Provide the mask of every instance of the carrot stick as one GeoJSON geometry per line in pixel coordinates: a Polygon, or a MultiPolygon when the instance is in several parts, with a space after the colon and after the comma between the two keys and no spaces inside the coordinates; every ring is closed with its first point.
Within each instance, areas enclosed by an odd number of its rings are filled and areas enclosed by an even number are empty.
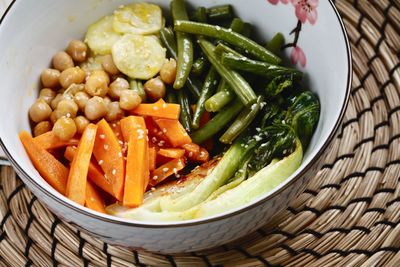
{"type": "Polygon", "coordinates": [[[174,159],[183,157],[185,155],[185,151],[184,149],[174,148],[167,148],[163,149],[159,149],[157,153],[157,154],[168,158],[172,158],[174,159]]]}
{"type": "Polygon", "coordinates": [[[47,151],[35,142],[31,135],[27,131],[22,131],[19,133],[19,137],[26,151],[34,166],[41,176],[55,189],[62,194],[65,194],[67,185],[68,174],[69,172],[67,167],[66,167],[47,151]]]}
{"type": "Polygon", "coordinates": [[[47,150],[59,148],[74,145],[78,145],[79,141],[78,139],[73,138],[67,141],[62,140],[56,136],[54,132],[53,131],[49,131],[36,137],[34,137],[35,142],[41,147],[47,150]]]}
{"type": "Polygon", "coordinates": [[[161,130],[167,137],[172,146],[175,147],[181,146],[185,144],[191,143],[192,141],[190,137],[184,128],[178,120],[162,119],[155,119],[155,122],[161,130]]]}
{"type": "Polygon", "coordinates": [[[122,201],[123,195],[124,184],[125,170],[125,165],[122,150],[119,143],[117,138],[109,124],[103,119],[97,123],[98,127],[96,138],[95,147],[94,145],[93,153],[98,163],[103,170],[105,174],[106,179],[111,180],[113,187],[113,196],[115,196],[117,200],[122,201]]]}
{"type": "Polygon", "coordinates": [[[200,152],[200,146],[194,143],[190,143],[182,145],[182,147],[185,151],[185,155],[191,160],[193,160],[197,158],[200,152]]]}
{"type": "Polygon", "coordinates": [[[105,208],[105,204],[103,199],[98,191],[98,189],[89,181],[87,181],[86,189],[86,193],[85,206],[88,208],[101,213],[106,213],[105,208]]]}
{"type": "Polygon", "coordinates": [[[87,176],[91,157],[96,138],[97,126],[93,124],[89,124],[84,131],[79,142],[75,156],[72,161],[67,183],[66,196],[73,201],[84,206],[86,197],[86,192],[87,176]]]}
{"type": "Polygon", "coordinates": [[[125,143],[128,139],[128,146],[126,170],[124,194],[123,197],[123,206],[136,207],[142,205],[144,192],[147,186],[149,174],[149,158],[146,127],[143,117],[134,116],[130,116],[121,120],[121,128],[125,143]]]}
{"type": "Polygon", "coordinates": [[[113,122],[115,123],[111,123],[110,125],[114,133],[118,140],[118,142],[122,148],[123,144],[123,138],[121,129],[120,124],[120,122],[113,122]]]}
{"type": "Polygon", "coordinates": [[[149,147],[149,171],[153,171],[156,167],[156,160],[157,152],[155,147],[149,147]]]}
{"type": "Polygon", "coordinates": [[[135,114],[143,116],[148,116],[162,118],[179,120],[180,110],[180,105],[178,104],[174,104],[166,103],[161,99],[155,103],[147,104],[140,104],[138,107],[131,111],[131,114],[135,114]]]}
{"type": "Polygon", "coordinates": [[[183,158],[178,158],[180,159],[175,159],[170,161],[163,165],[158,168],[151,173],[150,186],[154,186],[159,183],[161,182],[173,174],[176,173],[181,170],[185,167],[185,159],[183,158]]]}
{"type": "MultiPolygon", "coordinates": [[[[93,183],[102,189],[106,192],[115,197],[111,180],[105,178],[103,172],[96,162],[92,159],[89,165],[88,176],[88,177],[91,181],[93,183]]],[[[76,148],[69,146],[68,146],[65,151],[64,156],[67,160],[71,162],[73,159],[76,153],[76,148]]]]}

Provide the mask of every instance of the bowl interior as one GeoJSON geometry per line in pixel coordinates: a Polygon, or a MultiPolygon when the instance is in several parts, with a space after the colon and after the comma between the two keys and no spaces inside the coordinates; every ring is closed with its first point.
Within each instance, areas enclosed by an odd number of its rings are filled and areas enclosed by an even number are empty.
{"type": "MultiPolygon", "coordinates": [[[[103,16],[110,13],[121,4],[131,3],[135,1],[88,0],[84,1],[74,0],[53,1],[49,0],[28,0],[15,2],[1,23],[0,28],[0,49],[2,56],[0,63],[0,71],[2,78],[0,105],[0,137],[8,156],[13,158],[14,164],[18,164],[34,182],[44,190],[53,194],[70,205],[77,206],[55,191],[36,172],[17,137],[19,131],[30,129],[27,111],[37,96],[39,87],[39,75],[44,68],[48,67],[52,56],[58,51],[64,49],[70,40],[83,37],[88,25],[103,16]]],[[[332,132],[336,127],[348,97],[348,90],[350,66],[350,57],[343,28],[330,1],[320,1],[317,8],[318,18],[314,26],[308,22],[302,24],[298,45],[304,52],[308,62],[303,69],[306,74],[306,83],[319,97],[322,109],[319,124],[299,170],[277,188],[284,186],[304,168],[308,165],[326,143],[332,132]]],[[[295,8],[291,3],[274,5],[264,0],[243,1],[239,0],[205,0],[200,4],[207,6],[229,3],[235,7],[235,12],[244,20],[255,26],[257,34],[264,40],[268,40],[277,32],[282,32],[290,43],[295,36],[289,34],[299,21],[295,14],[295,8]]],[[[153,1],[168,10],[169,1],[153,1]]],[[[285,49],[286,57],[290,57],[291,49],[285,49]]],[[[189,0],[193,6],[199,6],[196,0],[189,0]]]]}

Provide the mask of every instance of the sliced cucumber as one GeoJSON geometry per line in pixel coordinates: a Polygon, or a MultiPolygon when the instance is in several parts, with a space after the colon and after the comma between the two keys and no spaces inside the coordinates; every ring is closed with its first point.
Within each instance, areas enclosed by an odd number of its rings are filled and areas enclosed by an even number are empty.
{"type": "Polygon", "coordinates": [[[124,34],[128,33],[145,35],[152,34],[159,32],[162,26],[163,22],[162,12],[160,7],[156,5],[147,3],[135,3],[130,5],[122,6],[114,11],[114,16],[113,27],[115,31],[124,34]]]}
{"type": "Polygon", "coordinates": [[[130,34],[126,34],[118,40],[112,47],[112,54],[114,62],[120,71],[131,78],[147,80],[153,77],[159,72],[165,61],[166,57],[166,52],[154,36],[146,36],[130,34]]]}
{"type": "Polygon", "coordinates": [[[105,55],[111,53],[111,49],[114,43],[120,39],[121,35],[113,30],[113,20],[114,20],[113,16],[105,16],[96,22],[90,25],[86,34],[85,41],[88,45],[91,50],[96,54],[105,55]]]}

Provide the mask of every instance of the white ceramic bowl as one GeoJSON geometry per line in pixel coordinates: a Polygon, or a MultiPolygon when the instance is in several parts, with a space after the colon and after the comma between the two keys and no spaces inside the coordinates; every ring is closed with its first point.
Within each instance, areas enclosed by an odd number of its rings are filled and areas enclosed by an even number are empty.
{"type": "MultiPolygon", "coordinates": [[[[18,131],[30,129],[27,111],[37,96],[39,83],[38,78],[42,70],[48,66],[52,56],[58,51],[63,49],[71,39],[82,38],[88,25],[120,5],[135,1],[89,0],[20,0],[13,2],[0,24],[0,49],[2,56],[0,63],[1,86],[0,113],[1,126],[0,130],[1,144],[11,162],[22,179],[35,195],[55,213],[66,221],[73,223],[108,242],[129,247],[167,253],[194,251],[219,245],[248,234],[264,224],[277,212],[288,205],[289,201],[300,192],[307,182],[317,171],[330,143],[335,135],[341,122],[348,101],[351,82],[351,55],[348,41],[343,24],[333,4],[325,0],[276,0],[205,0],[200,3],[205,6],[228,3],[232,4],[240,17],[256,26],[258,34],[266,40],[279,31],[284,33],[288,42],[293,41],[294,35],[289,33],[298,25],[302,25],[296,48],[290,47],[285,50],[288,58],[297,61],[297,65],[307,73],[307,82],[312,90],[318,94],[322,106],[319,124],[300,168],[288,179],[274,190],[243,207],[209,218],[174,223],[136,222],[99,214],[74,203],[58,193],[42,179],[29,160],[18,138],[18,131]],[[308,4],[308,9],[302,9],[302,3],[308,4]]],[[[152,0],[167,10],[170,1],[152,0]]],[[[194,5],[199,1],[189,0],[194,5]]]]}

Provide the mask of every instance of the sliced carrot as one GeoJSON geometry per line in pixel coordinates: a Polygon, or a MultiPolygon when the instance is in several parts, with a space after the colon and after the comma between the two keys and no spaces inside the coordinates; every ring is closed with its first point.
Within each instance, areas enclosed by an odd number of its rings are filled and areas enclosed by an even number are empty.
{"type": "Polygon", "coordinates": [[[191,160],[193,160],[197,158],[200,152],[200,146],[194,143],[190,143],[182,145],[182,147],[185,151],[185,156],[189,158],[191,160]]]}
{"type": "Polygon", "coordinates": [[[157,152],[155,147],[149,147],[149,171],[153,171],[156,167],[156,160],[157,152]]]}
{"type": "Polygon", "coordinates": [[[179,119],[180,111],[180,105],[178,104],[165,103],[161,98],[160,100],[154,103],[148,104],[140,104],[138,107],[131,111],[131,114],[135,114],[143,116],[148,116],[162,118],[171,119],[175,119],[175,120],[179,119]]]}
{"type": "Polygon", "coordinates": [[[47,151],[35,142],[31,135],[27,131],[22,131],[19,133],[19,137],[26,151],[34,166],[42,177],[55,189],[62,194],[65,194],[67,185],[68,174],[69,172],[67,167],[66,167],[47,151]]]}
{"type": "Polygon", "coordinates": [[[118,122],[111,123],[110,125],[115,135],[116,136],[121,147],[123,146],[123,138],[121,129],[119,120],[118,122]]]}
{"type": "Polygon", "coordinates": [[[198,155],[194,160],[200,162],[207,162],[209,159],[209,154],[207,150],[205,148],[201,147],[200,149],[200,153],[198,155]]]}
{"type": "Polygon", "coordinates": [[[73,201],[84,206],[86,198],[86,192],[87,176],[92,153],[96,138],[97,126],[93,124],[89,124],[85,129],[78,145],[76,153],[72,161],[67,183],[66,196],[73,201]]]}
{"type": "Polygon", "coordinates": [[[186,163],[184,158],[178,158],[180,159],[176,159],[172,160],[161,166],[152,172],[151,173],[150,186],[154,186],[163,181],[170,176],[176,173],[184,168],[186,163]]]}
{"type": "MultiPolygon", "coordinates": [[[[92,159],[89,165],[88,176],[89,179],[96,185],[102,189],[106,192],[115,197],[115,196],[112,183],[110,179],[106,179],[99,165],[92,159]]],[[[68,146],[65,151],[64,156],[67,160],[71,162],[73,159],[76,153],[77,149],[71,146],[68,146]]]]}
{"type": "Polygon", "coordinates": [[[97,161],[103,170],[106,178],[111,180],[113,187],[114,196],[120,201],[122,201],[124,187],[125,167],[122,150],[118,141],[118,139],[114,133],[110,125],[103,119],[97,123],[98,127],[96,138],[95,147],[94,145],[93,153],[97,161]]]}
{"type": "Polygon", "coordinates": [[[166,136],[173,147],[178,147],[192,142],[191,138],[190,137],[184,128],[178,120],[162,119],[155,119],[155,122],[162,131],[166,136]]]}
{"type": "Polygon", "coordinates": [[[78,145],[79,141],[78,139],[73,138],[67,141],[62,140],[58,137],[57,137],[53,131],[49,131],[34,138],[35,142],[41,147],[47,150],[59,148],[74,145],[78,145]]]}
{"type": "Polygon", "coordinates": [[[125,143],[128,139],[128,146],[126,170],[124,194],[123,197],[123,205],[130,207],[137,207],[141,205],[143,201],[144,192],[149,179],[149,158],[147,136],[146,126],[143,117],[134,116],[130,116],[121,120],[121,128],[125,143]]]}
{"type": "Polygon", "coordinates": [[[185,155],[185,151],[184,149],[174,148],[163,148],[158,150],[157,154],[168,158],[172,158],[174,159],[183,157],[185,155]]]}
{"type": "Polygon", "coordinates": [[[105,203],[98,190],[90,181],[87,181],[86,190],[86,195],[85,206],[88,208],[101,213],[106,213],[105,208],[105,203]]]}

